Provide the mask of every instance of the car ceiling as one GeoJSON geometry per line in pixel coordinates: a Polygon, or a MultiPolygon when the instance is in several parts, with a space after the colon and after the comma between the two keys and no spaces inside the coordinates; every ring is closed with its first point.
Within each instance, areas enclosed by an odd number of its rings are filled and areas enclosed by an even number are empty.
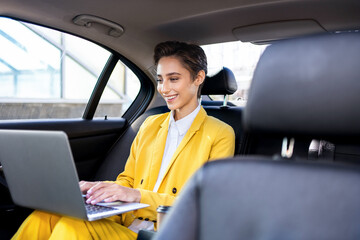
{"type": "MultiPolygon", "coordinates": [[[[206,44],[238,40],[243,38],[247,41],[260,42],[269,40],[269,34],[275,36],[283,27],[271,29],[272,23],[288,21],[311,20],[317,28],[311,30],[306,27],[301,34],[317,32],[329,32],[360,29],[360,1],[356,0],[209,0],[130,0],[60,0],[1,0],[0,5],[0,15],[12,17],[44,25],[79,35],[108,47],[120,53],[138,66],[150,76],[152,71],[152,51],[156,43],[167,40],[191,41],[200,44],[206,44]],[[120,25],[124,28],[124,32],[118,39],[107,34],[108,29],[100,25],[95,24],[89,28],[73,24],[73,18],[82,14],[87,14],[100,17],[120,25]],[[263,37],[262,32],[268,32],[263,37]],[[256,37],[252,36],[256,31],[256,37]]],[[[290,25],[291,27],[296,29],[298,25],[290,25]]],[[[288,38],[293,33],[288,33],[288,38]]]]}

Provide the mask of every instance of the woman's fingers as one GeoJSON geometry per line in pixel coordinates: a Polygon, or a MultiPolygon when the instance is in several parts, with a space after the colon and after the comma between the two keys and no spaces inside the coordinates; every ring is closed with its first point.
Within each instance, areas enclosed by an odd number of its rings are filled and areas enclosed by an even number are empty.
{"type": "Polygon", "coordinates": [[[96,197],[94,196],[90,196],[86,201],[86,203],[95,205],[96,204],[104,200],[105,199],[106,199],[111,195],[107,195],[110,193],[105,193],[103,194],[102,194],[96,197]]]}
{"type": "Polygon", "coordinates": [[[110,183],[100,182],[88,190],[87,194],[87,198],[88,198],[86,202],[90,204],[95,204],[102,201],[107,198],[108,198],[112,196],[117,192],[121,192],[121,189],[116,189],[119,185],[112,183],[110,183]]]}
{"type": "Polygon", "coordinates": [[[119,200],[117,195],[114,195],[110,196],[104,199],[103,201],[107,203],[117,201],[119,200]]]}
{"type": "Polygon", "coordinates": [[[80,189],[83,194],[86,194],[89,189],[96,184],[96,182],[80,181],[79,183],[80,189]]]}
{"type": "Polygon", "coordinates": [[[124,187],[115,183],[113,183],[99,182],[90,188],[87,192],[87,201],[85,201],[89,204],[95,204],[102,201],[109,202],[120,200],[120,201],[131,202],[140,202],[141,195],[139,191],[135,189],[124,187]]]}
{"type": "Polygon", "coordinates": [[[103,187],[104,183],[102,182],[98,182],[92,186],[90,186],[92,187],[88,189],[87,194],[91,195],[99,189],[103,187]]]}

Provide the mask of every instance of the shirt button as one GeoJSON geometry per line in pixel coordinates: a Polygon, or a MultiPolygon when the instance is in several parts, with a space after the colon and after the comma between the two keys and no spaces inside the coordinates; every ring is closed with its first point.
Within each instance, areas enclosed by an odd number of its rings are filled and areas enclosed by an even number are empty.
{"type": "Polygon", "coordinates": [[[146,218],[143,220],[148,221],[149,221],[149,218],[146,218]]]}
{"type": "Polygon", "coordinates": [[[173,194],[176,194],[177,190],[176,188],[173,188],[172,191],[173,194]]]}

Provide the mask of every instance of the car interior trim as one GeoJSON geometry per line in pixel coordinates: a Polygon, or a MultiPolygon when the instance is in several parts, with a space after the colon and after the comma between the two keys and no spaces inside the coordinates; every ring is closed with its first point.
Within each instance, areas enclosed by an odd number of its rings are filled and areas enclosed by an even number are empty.
{"type": "Polygon", "coordinates": [[[95,112],[100,100],[102,94],[110,77],[110,76],[118,61],[118,58],[116,57],[112,54],[109,58],[101,74],[100,75],[98,80],[95,86],[91,96],[84,112],[83,117],[83,118],[87,120],[91,120],[94,116],[95,112]]]}
{"type": "Polygon", "coordinates": [[[115,37],[119,37],[124,33],[124,29],[121,25],[100,17],[86,14],[76,16],[73,20],[73,23],[77,25],[86,27],[87,28],[93,27],[93,23],[102,25],[106,27],[109,27],[108,34],[110,36],[115,37]]]}
{"type": "Polygon", "coordinates": [[[307,19],[305,20],[289,20],[285,21],[269,22],[246,26],[236,28],[232,31],[236,38],[243,42],[261,43],[284,39],[293,38],[299,36],[301,36],[327,32],[318,22],[312,19],[307,19]]]}

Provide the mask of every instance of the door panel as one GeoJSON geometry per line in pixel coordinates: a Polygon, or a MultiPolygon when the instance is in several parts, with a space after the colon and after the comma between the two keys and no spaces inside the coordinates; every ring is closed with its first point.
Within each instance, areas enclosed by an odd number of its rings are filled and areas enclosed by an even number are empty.
{"type": "Polygon", "coordinates": [[[85,120],[79,119],[71,120],[73,119],[59,120],[35,120],[0,121],[0,129],[17,129],[40,130],[56,130],[63,131],[68,135],[74,159],[80,179],[91,180],[102,161],[111,147],[115,142],[123,131],[127,125],[125,119],[120,118],[117,120],[85,120]]]}

